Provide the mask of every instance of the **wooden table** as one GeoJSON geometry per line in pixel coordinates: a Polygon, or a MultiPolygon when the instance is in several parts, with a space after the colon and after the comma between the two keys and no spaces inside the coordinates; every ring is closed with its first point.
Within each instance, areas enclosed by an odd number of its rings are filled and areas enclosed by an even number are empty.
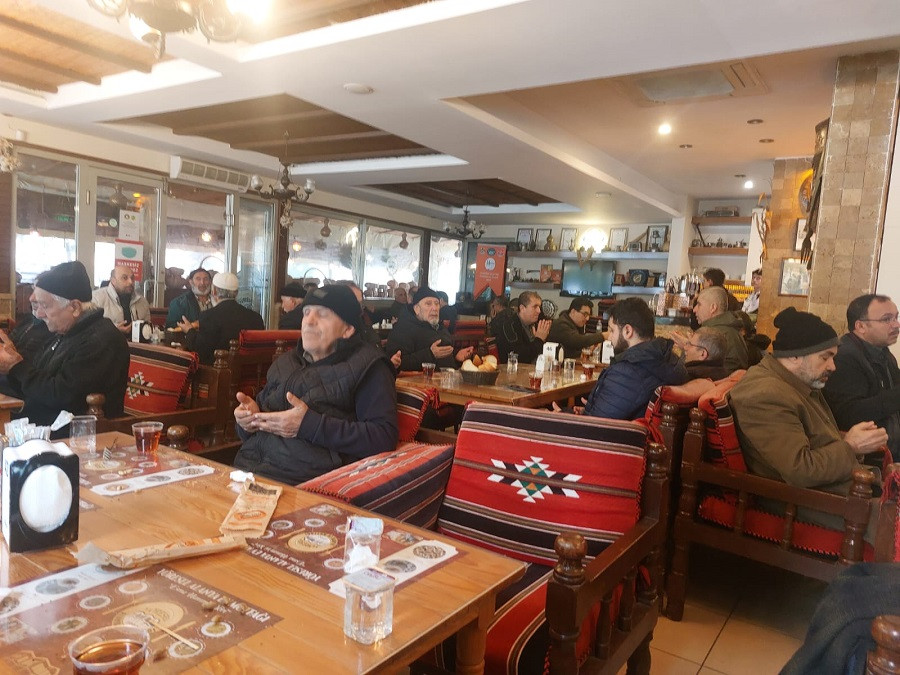
{"type": "Polygon", "coordinates": [[[11,419],[11,413],[21,411],[24,405],[24,401],[13,397],[2,394],[0,394],[0,432],[2,432],[2,425],[10,421],[11,419]]]}
{"type": "Polygon", "coordinates": [[[581,366],[576,366],[576,379],[571,382],[563,382],[559,377],[556,386],[544,388],[539,392],[521,390],[529,386],[529,374],[534,368],[520,364],[516,374],[508,374],[505,370],[505,364],[500,364],[501,371],[495,385],[472,385],[461,382],[453,386],[444,385],[442,375],[436,373],[432,380],[425,380],[424,376],[418,375],[402,378],[403,382],[437,388],[442,403],[459,404],[463,405],[471,401],[505,404],[531,408],[543,407],[554,401],[571,399],[577,402],[579,398],[590,393],[603,366],[597,365],[592,379],[582,379],[581,366]]]}
{"type": "MultiPolygon", "coordinates": [[[[482,673],[486,630],[493,615],[496,593],[525,573],[523,563],[385,518],[385,532],[394,527],[452,544],[461,552],[443,565],[396,588],[392,635],[368,647],[343,636],[343,600],[322,587],[239,550],[164,564],[283,619],[231,647],[206,659],[189,671],[197,673],[240,672],[268,673],[299,672],[335,674],[397,672],[449,636],[457,633],[459,672],[482,673]]],[[[100,508],[81,512],[80,537],[73,550],[92,542],[107,550],[218,535],[218,528],[236,497],[228,488],[230,468],[192,456],[190,461],[216,467],[215,474],[114,497],[104,497],[82,487],[81,498],[100,508]]],[[[12,586],[73,566],[72,554],[65,548],[25,554],[10,554],[4,543],[0,548],[0,587],[12,586]]],[[[326,502],[355,513],[361,510],[286,486],[273,518],[326,502]]],[[[132,437],[115,432],[98,435],[98,450],[118,438],[120,446],[128,445],[132,437]]],[[[8,673],[16,646],[0,644],[0,670],[8,673]]],[[[161,446],[160,458],[164,460],[186,456],[161,446]]],[[[148,662],[142,671],[154,672],[154,663],[148,662]]],[[[172,669],[171,658],[159,662],[172,669]]],[[[40,626],[40,632],[46,635],[48,626],[40,626]]]]}

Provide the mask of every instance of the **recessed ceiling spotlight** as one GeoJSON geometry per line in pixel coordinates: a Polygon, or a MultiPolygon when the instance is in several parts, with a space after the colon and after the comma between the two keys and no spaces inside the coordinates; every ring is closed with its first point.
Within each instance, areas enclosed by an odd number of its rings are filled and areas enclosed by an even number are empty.
{"type": "Polygon", "coordinates": [[[770,143],[774,143],[774,139],[770,138],[764,138],[759,140],[760,143],[766,143],[764,144],[770,143]]]}
{"type": "Polygon", "coordinates": [[[694,146],[691,144],[680,144],[678,147],[681,149],[690,149],[694,146]]]}
{"type": "Polygon", "coordinates": [[[742,186],[746,189],[753,189],[755,183],[751,180],[746,180],[742,186]]]}
{"type": "Polygon", "coordinates": [[[600,198],[607,198],[611,196],[611,192],[602,191],[599,191],[595,192],[595,197],[600,198]]]}
{"type": "Polygon", "coordinates": [[[354,83],[346,83],[343,85],[343,89],[348,92],[361,95],[370,94],[374,92],[374,90],[371,86],[360,83],[354,83]]]}
{"type": "Polygon", "coordinates": [[[745,123],[752,125],[763,124],[764,120],[757,118],[752,118],[754,119],[750,119],[745,123]]]}
{"type": "Polygon", "coordinates": [[[662,123],[658,128],[658,133],[661,135],[667,135],[671,133],[672,129],[671,125],[668,123],[662,123]]]}
{"type": "Polygon", "coordinates": [[[747,175],[740,173],[742,174],[735,174],[734,177],[737,178],[745,178],[746,176],[747,175]]]}

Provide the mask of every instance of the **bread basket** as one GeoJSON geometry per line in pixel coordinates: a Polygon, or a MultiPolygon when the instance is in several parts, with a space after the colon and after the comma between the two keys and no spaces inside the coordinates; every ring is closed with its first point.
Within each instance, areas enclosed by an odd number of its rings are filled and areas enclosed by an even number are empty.
{"type": "Polygon", "coordinates": [[[500,370],[488,371],[476,371],[460,370],[461,378],[464,383],[476,385],[494,385],[500,373],[500,370]]]}

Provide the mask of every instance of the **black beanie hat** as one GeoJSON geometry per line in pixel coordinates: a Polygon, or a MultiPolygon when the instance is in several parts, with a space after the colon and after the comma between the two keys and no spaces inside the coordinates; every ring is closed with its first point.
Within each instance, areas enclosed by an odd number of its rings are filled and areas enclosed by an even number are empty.
{"type": "Polygon", "coordinates": [[[90,280],[84,265],[78,261],[62,263],[39,275],[35,282],[35,286],[60,297],[70,300],[79,300],[83,302],[89,302],[92,298],[92,288],[90,280]]]}
{"type": "Polygon", "coordinates": [[[433,290],[427,286],[423,286],[418,288],[415,292],[413,296],[413,305],[416,305],[421,300],[429,297],[434,298],[439,300],[440,299],[436,291],[433,290]]]}
{"type": "Polygon", "coordinates": [[[307,292],[301,283],[295,281],[289,283],[283,287],[279,293],[279,297],[305,298],[307,292]]]}
{"type": "Polygon", "coordinates": [[[347,286],[335,285],[330,285],[310,290],[303,301],[303,307],[318,305],[323,306],[331,310],[349,325],[359,328],[362,310],[360,305],[351,289],[347,286]]]}
{"type": "Polygon", "coordinates": [[[799,311],[793,307],[789,307],[777,315],[774,320],[774,324],[778,331],[772,345],[773,349],[772,355],[777,358],[797,357],[812,354],[836,346],[839,340],[835,330],[816,315],[807,312],[799,311]]]}

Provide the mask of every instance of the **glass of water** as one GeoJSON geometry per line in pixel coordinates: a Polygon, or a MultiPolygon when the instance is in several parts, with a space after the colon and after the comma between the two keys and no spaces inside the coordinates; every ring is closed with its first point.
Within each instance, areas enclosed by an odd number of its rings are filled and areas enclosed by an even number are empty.
{"type": "Polygon", "coordinates": [[[75,416],[70,423],[70,438],[69,442],[71,449],[77,453],[85,453],[91,456],[96,455],[96,427],[97,417],[93,415],[75,416]]]}
{"type": "Polygon", "coordinates": [[[366,568],[343,577],[345,592],[344,632],[347,636],[363,644],[371,644],[388,636],[392,631],[394,578],[378,569],[366,568]]]}
{"type": "Polygon", "coordinates": [[[507,371],[509,374],[513,374],[517,373],[518,365],[518,355],[514,352],[510,352],[508,355],[507,367],[507,371]]]}

